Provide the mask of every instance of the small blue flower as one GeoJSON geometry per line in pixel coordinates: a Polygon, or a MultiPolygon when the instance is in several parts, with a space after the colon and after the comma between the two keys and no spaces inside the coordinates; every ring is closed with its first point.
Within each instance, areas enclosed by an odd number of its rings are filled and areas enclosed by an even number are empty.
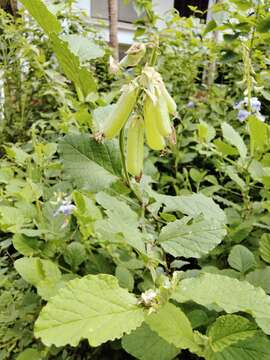
{"type": "Polygon", "coordinates": [[[195,108],[195,105],[193,101],[189,101],[187,105],[187,108],[195,108]]]}
{"type": "Polygon", "coordinates": [[[62,213],[65,217],[71,215],[76,207],[76,206],[72,204],[68,201],[63,201],[61,205],[59,207],[54,213],[54,217],[62,213]]]}
{"type": "Polygon", "coordinates": [[[240,122],[244,122],[250,114],[247,110],[240,109],[238,113],[238,119],[240,122]]]}
{"type": "Polygon", "coordinates": [[[251,111],[254,112],[260,112],[261,108],[261,103],[258,99],[257,97],[252,97],[250,101],[251,107],[251,111]]]}

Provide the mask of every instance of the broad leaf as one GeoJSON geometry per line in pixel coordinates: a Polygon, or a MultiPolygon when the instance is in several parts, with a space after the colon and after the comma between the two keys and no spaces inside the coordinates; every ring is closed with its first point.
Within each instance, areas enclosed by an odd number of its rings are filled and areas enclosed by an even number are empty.
{"type": "Polygon", "coordinates": [[[61,25],[60,23],[54,15],[50,12],[42,0],[20,0],[20,1],[26,8],[32,16],[38,23],[44,31],[45,33],[49,34],[54,32],[56,34],[61,32],[61,25]]]}
{"type": "Polygon", "coordinates": [[[113,340],[122,337],[124,333],[128,333],[140,326],[144,319],[144,312],[142,308],[137,305],[137,300],[135,296],[119,286],[115,277],[108,275],[89,275],[79,279],[71,280],[55,297],[51,298],[47,304],[42,310],[35,324],[35,336],[40,338],[46,346],[56,345],[57,347],[69,344],[76,347],[81,339],[88,339],[91,346],[97,346],[109,340],[113,340]]]}
{"type": "Polygon", "coordinates": [[[137,215],[127,204],[120,200],[107,194],[102,192],[96,195],[96,200],[106,211],[107,219],[100,220],[96,222],[95,228],[97,232],[106,237],[106,233],[109,237],[111,243],[112,234],[122,234],[126,243],[138,250],[144,253],[145,251],[145,247],[141,232],[138,230],[139,224],[139,220],[137,215]]]}
{"type": "Polygon", "coordinates": [[[269,138],[270,134],[269,125],[266,124],[261,121],[254,116],[253,116],[249,118],[248,122],[248,126],[250,137],[250,150],[252,155],[261,154],[265,152],[269,147],[270,146],[270,142],[269,138]]]}
{"type": "Polygon", "coordinates": [[[122,346],[126,351],[137,359],[144,360],[169,360],[174,359],[176,355],[181,351],[173,345],[168,343],[155,332],[151,330],[149,326],[145,323],[143,323],[142,326],[134,331],[129,335],[124,336],[122,340],[122,346]]]}
{"type": "Polygon", "coordinates": [[[223,123],[221,127],[222,127],[222,131],[224,139],[230,144],[234,146],[238,149],[239,155],[240,153],[241,158],[245,159],[247,155],[247,149],[245,144],[243,140],[240,135],[236,132],[232,126],[226,123],[223,123]]]}
{"type": "Polygon", "coordinates": [[[241,281],[221,275],[207,273],[195,278],[184,279],[180,284],[177,291],[173,296],[174,299],[180,302],[193,301],[204,306],[212,308],[214,304],[228,313],[232,313],[242,311],[252,315],[255,319],[257,323],[263,330],[266,334],[270,334],[270,297],[266,295],[262,289],[253,287],[252,285],[245,281],[241,281]]]}
{"type": "Polygon", "coordinates": [[[199,219],[189,224],[190,217],[185,217],[180,220],[174,221],[163,227],[158,240],[161,245],[166,252],[176,257],[181,256],[189,258],[190,257],[199,258],[206,254],[218,245],[226,234],[226,231],[223,225],[213,219],[209,220],[199,219]]]}
{"type": "Polygon", "coordinates": [[[195,343],[194,336],[191,325],[187,317],[182,310],[171,303],[168,303],[164,306],[156,313],[151,314],[150,316],[146,318],[146,322],[150,327],[154,331],[161,337],[169,343],[172,344],[178,348],[184,349],[188,348],[194,351],[197,349],[197,344],[195,343]]]}
{"type": "Polygon", "coordinates": [[[241,245],[235,245],[231,250],[228,258],[228,262],[231,267],[243,273],[244,273],[251,269],[256,265],[256,261],[254,256],[252,252],[245,247],[241,245]]]}
{"type": "Polygon", "coordinates": [[[62,157],[66,174],[74,181],[79,188],[83,188],[95,192],[110,186],[121,174],[121,165],[119,149],[116,141],[108,141],[103,144],[97,142],[89,137],[89,135],[72,135],[70,136],[66,136],[60,145],[60,150],[62,157]]]}
{"type": "Polygon", "coordinates": [[[250,321],[242,316],[234,315],[225,315],[218,318],[210,328],[207,333],[209,339],[209,343],[213,351],[216,352],[222,351],[225,348],[241,340],[252,337],[257,333],[257,329],[255,325],[250,321]]]}
{"type": "Polygon", "coordinates": [[[83,36],[75,34],[71,35],[68,35],[62,36],[62,39],[67,42],[68,42],[69,47],[73,54],[75,54],[80,60],[82,62],[104,56],[104,50],[92,40],[89,39],[83,36]]]}
{"type": "Polygon", "coordinates": [[[226,347],[223,351],[219,352],[210,352],[205,356],[206,360],[270,360],[270,341],[265,337],[259,336],[237,342],[228,347],[226,347]]]}

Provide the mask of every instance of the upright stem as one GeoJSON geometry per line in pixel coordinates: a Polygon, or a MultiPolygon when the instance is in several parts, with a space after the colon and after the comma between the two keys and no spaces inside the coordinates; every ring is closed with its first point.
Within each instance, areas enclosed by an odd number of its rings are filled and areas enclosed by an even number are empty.
{"type": "Polygon", "coordinates": [[[130,188],[132,188],[129,176],[126,165],[125,150],[124,131],[125,127],[123,127],[120,132],[119,139],[119,145],[121,157],[122,166],[124,173],[125,178],[127,183],[130,188]]]}
{"type": "Polygon", "coordinates": [[[117,36],[118,28],[118,0],[108,0],[108,4],[109,22],[110,46],[112,47],[113,51],[113,56],[116,61],[118,61],[118,34],[117,36]]]}

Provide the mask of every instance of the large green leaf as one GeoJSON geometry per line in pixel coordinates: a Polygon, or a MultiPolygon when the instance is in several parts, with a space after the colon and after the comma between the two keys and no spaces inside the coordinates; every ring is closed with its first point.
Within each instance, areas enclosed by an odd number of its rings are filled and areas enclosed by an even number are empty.
{"type": "Polygon", "coordinates": [[[182,310],[171,303],[168,303],[164,306],[156,313],[151,314],[150,316],[146,318],[146,322],[150,327],[154,331],[161,337],[169,343],[172,344],[178,348],[184,349],[188,348],[193,351],[197,349],[197,345],[194,339],[194,335],[189,320],[182,310]]]}
{"type": "Polygon", "coordinates": [[[99,143],[85,134],[86,135],[76,135],[66,136],[60,144],[60,150],[64,165],[64,171],[76,184],[79,188],[83,188],[95,192],[110,186],[121,174],[121,163],[119,150],[117,142],[113,140],[105,142],[104,144],[99,143]]]}
{"type": "Polygon", "coordinates": [[[243,273],[247,272],[249,270],[255,266],[256,264],[255,258],[252,252],[244,246],[240,245],[235,245],[231,250],[228,258],[228,262],[231,267],[243,273]]]}
{"type": "Polygon", "coordinates": [[[267,267],[262,269],[258,269],[250,272],[246,275],[246,280],[254,286],[257,287],[261,287],[266,293],[270,293],[270,266],[267,267]]]}
{"type": "Polygon", "coordinates": [[[104,50],[92,40],[91,40],[86,37],[80,35],[74,34],[72,35],[68,35],[62,36],[62,39],[67,42],[68,42],[69,47],[73,54],[75,54],[80,60],[82,62],[104,56],[104,50]]]}
{"type": "Polygon", "coordinates": [[[190,217],[185,217],[180,220],[174,221],[163,227],[158,240],[165,251],[173,256],[178,257],[178,256],[199,258],[206,254],[218,245],[226,234],[226,231],[223,225],[212,219],[211,220],[199,219],[189,224],[190,217]]]}
{"type": "Polygon", "coordinates": [[[241,158],[245,159],[247,155],[247,148],[243,140],[236,130],[230,125],[226,123],[223,123],[221,127],[222,127],[222,131],[224,139],[229,143],[237,148],[241,158]]]}
{"type": "Polygon", "coordinates": [[[245,318],[241,316],[235,315],[226,315],[224,316],[220,316],[209,329],[207,333],[209,338],[209,342],[210,346],[214,352],[218,352],[231,345],[247,338],[254,337],[258,331],[256,326],[252,322],[245,318]]]}
{"type": "Polygon", "coordinates": [[[247,339],[246,339],[233,344],[231,346],[227,347],[221,352],[210,352],[205,356],[206,360],[270,360],[270,341],[266,337],[259,336],[247,339]]]}
{"type": "Polygon", "coordinates": [[[81,90],[82,94],[86,97],[90,93],[96,90],[96,85],[95,80],[91,72],[87,68],[80,65],[80,61],[78,57],[69,49],[68,43],[60,39],[56,34],[52,33],[50,36],[50,41],[51,39],[53,49],[63,71],[67,77],[69,79],[74,82],[75,86],[81,90]]]}
{"type": "Polygon", "coordinates": [[[109,340],[113,340],[122,337],[124,333],[128,333],[140,326],[144,319],[144,310],[137,304],[137,300],[135,296],[119,286],[116,278],[110,275],[89,275],[79,279],[71,280],[55,297],[51,298],[47,304],[42,310],[35,324],[35,336],[40,337],[44,344],[48,346],[54,345],[59,346],[63,346],[69,344],[76,347],[81,339],[88,339],[91,346],[97,346],[109,340]]]}
{"type": "Polygon", "coordinates": [[[112,234],[122,234],[126,243],[138,250],[144,253],[145,251],[145,247],[141,232],[138,230],[139,224],[139,220],[137,214],[125,203],[121,201],[116,198],[105,193],[102,192],[96,195],[96,200],[106,211],[107,219],[97,221],[95,227],[96,231],[102,235],[108,234],[110,241],[112,241],[112,234]]]}
{"type": "Polygon", "coordinates": [[[61,32],[61,25],[60,23],[54,15],[50,12],[42,0],[20,0],[20,1],[26,8],[29,12],[42,28],[48,35],[54,32],[56,34],[61,32]]]}
{"type": "Polygon", "coordinates": [[[125,350],[130,354],[136,358],[142,360],[169,360],[174,359],[176,355],[181,351],[173,345],[168,343],[155,332],[151,330],[149,326],[144,322],[141,327],[138,328],[130,334],[123,337],[122,341],[122,345],[125,350]]]}
{"type": "Polygon", "coordinates": [[[200,304],[212,308],[214,304],[228,313],[232,313],[242,311],[252,315],[255,319],[257,323],[263,330],[266,334],[270,334],[270,299],[261,288],[256,288],[247,282],[245,281],[241,281],[221,275],[207,273],[195,278],[184,279],[180,284],[177,291],[173,296],[174,299],[180,302],[190,301],[191,300],[200,304]]]}

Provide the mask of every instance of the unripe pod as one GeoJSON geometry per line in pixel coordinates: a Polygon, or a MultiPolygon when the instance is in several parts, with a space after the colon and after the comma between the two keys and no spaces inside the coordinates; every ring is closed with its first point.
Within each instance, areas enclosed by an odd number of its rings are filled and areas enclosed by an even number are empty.
{"type": "Polygon", "coordinates": [[[161,135],[166,137],[172,133],[172,129],[167,105],[165,98],[161,95],[159,97],[156,105],[153,104],[154,108],[153,109],[153,113],[157,114],[156,115],[157,126],[159,131],[161,135]]]}
{"type": "Polygon", "coordinates": [[[162,84],[161,87],[161,93],[162,95],[165,99],[167,104],[168,110],[170,114],[175,114],[177,110],[177,106],[174,100],[169,93],[166,88],[164,84],[162,84]]]}
{"type": "Polygon", "coordinates": [[[128,172],[134,176],[139,177],[143,169],[144,151],[144,123],[142,118],[138,116],[133,116],[132,120],[128,130],[127,141],[127,168],[128,172]]]}
{"type": "Polygon", "coordinates": [[[119,134],[120,131],[125,124],[129,117],[135,105],[137,99],[138,91],[137,86],[136,88],[133,84],[124,90],[117,102],[114,111],[111,113],[106,121],[103,131],[104,136],[108,139],[111,139],[119,134]]]}
{"type": "Polygon", "coordinates": [[[154,150],[162,150],[165,146],[165,142],[164,138],[160,133],[158,129],[157,124],[156,112],[153,112],[153,103],[151,99],[147,96],[145,100],[144,107],[144,111],[145,129],[147,142],[149,147],[154,150]]]}

